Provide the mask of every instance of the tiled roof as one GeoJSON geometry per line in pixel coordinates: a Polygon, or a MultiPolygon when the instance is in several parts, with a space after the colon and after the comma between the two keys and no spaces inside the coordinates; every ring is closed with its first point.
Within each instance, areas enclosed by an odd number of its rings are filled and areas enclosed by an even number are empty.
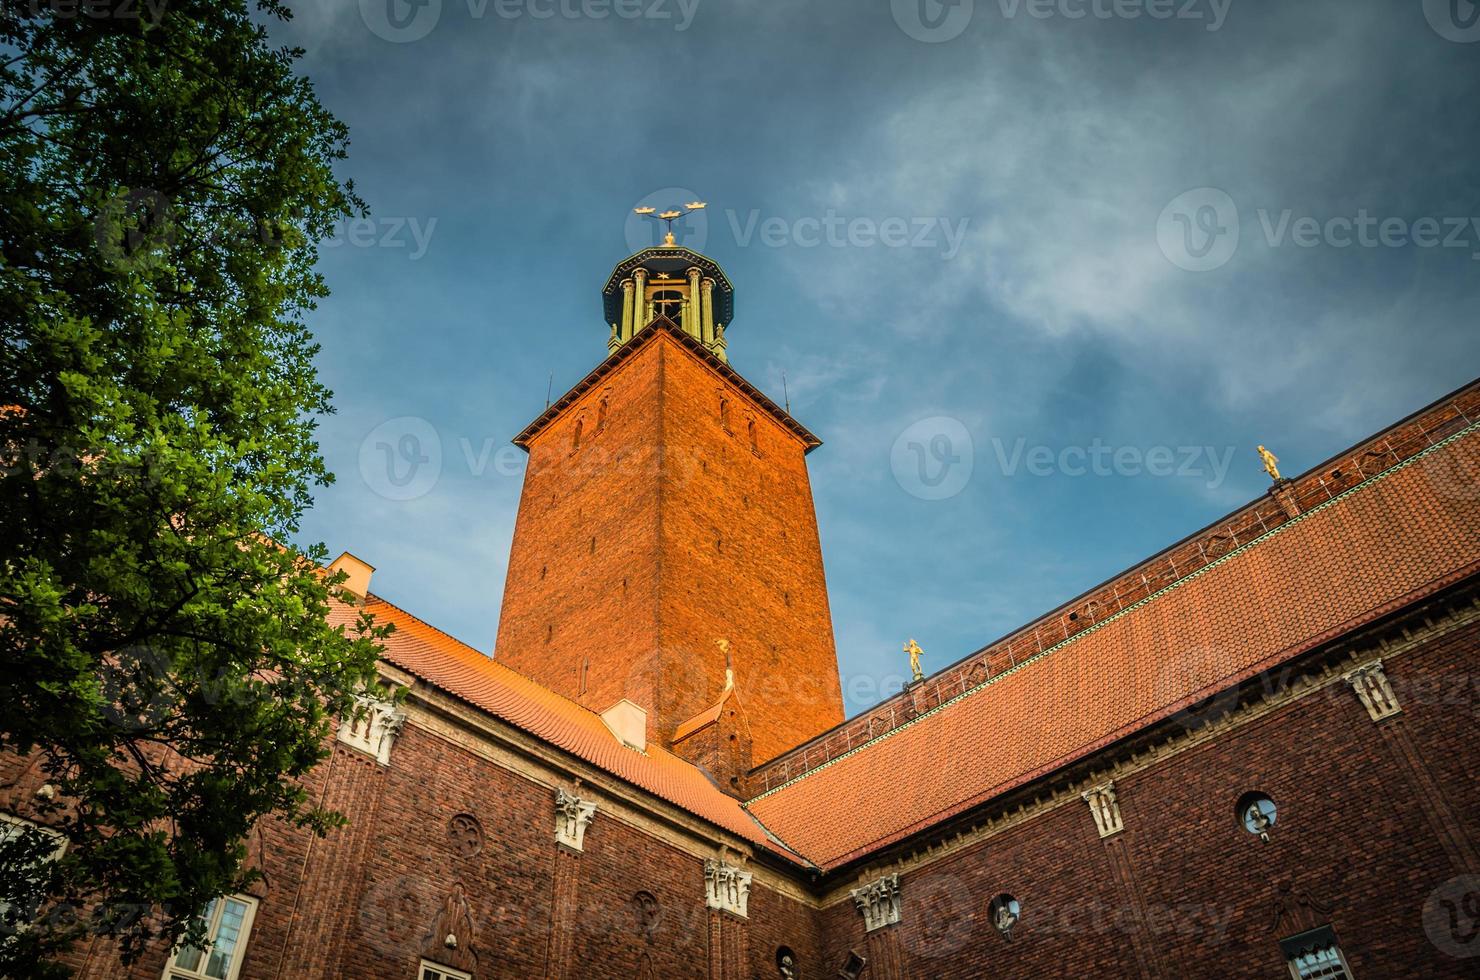
{"type": "MultiPolygon", "coordinates": [[[[597,713],[549,690],[372,593],[362,607],[381,623],[393,623],[396,629],[386,641],[383,659],[452,695],[706,821],[796,862],[797,856],[776,845],[735,799],[720,792],[699,769],[650,742],[645,754],[622,745],[597,713]]],[[[350,624],[361,610],[339,604],[331,614],[331,622],[350,624]]]]}
{"type": "Polygon", "coordinates": [[[1229,552],[1201,569],[975,687],[749,802],[750,810],[784,842],[824,868],[836,867],[1064,766],[1287,659],[1480,570],[1480,424],[1472,424],[1453,436],[1229,552]]]}
{"type": "Polygon", "coordinates": [[[1375,475],[1409,459],[1480,419],[1480,383],[1478,379],[1280,486],[1279,494],[1266,494],[1056,608],[928,676],[919,688],[889,697],[831,729],[757,766],[750,775],[757,794],[770,790],[845,753],[983,682],[987,678],[1052,648],[1176,582],[1190,576],[1240,546],[1262,536],[1293,518],[1285,505],[1293,502],[1297,513],[1309,511],[1375,475]]]}

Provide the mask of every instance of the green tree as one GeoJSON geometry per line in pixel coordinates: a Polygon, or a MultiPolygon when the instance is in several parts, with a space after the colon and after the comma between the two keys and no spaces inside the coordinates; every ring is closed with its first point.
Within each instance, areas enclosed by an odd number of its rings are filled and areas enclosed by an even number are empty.
{"type": "Polygon", "coordinates": [[[323,577],[323,548],[289,548],[313,488],[331,480],[314,439],[315,417],[331,409],[312,362],[317,350],[302,320],[326,288],[314,270],[317,243],[364,207],[333,169],[346,152],[347,133],[293,69],[302,52],[274,47],[263,25],[290,13],[273,0],[0,0],[0,541],[0,751],[32,759],[57,791],[46,815],[67,838],[64,857],[37,865],[53,844],[34,831],[0,835],[0,918],[40,917],[23,931],[0,930],[0,975],[36,976],[66,943],[91,929],[114,935],[131,958],[153,937],[199,936],[195,918],[211,898],[249,885],[245,840],[259,818],[283,819],[322,833],[343,819],[314,805],[297,781],[325,757],[331,723],[372,680],[382,631],[363,617],[349,629],[332,629],[324,618],[340,585],[323,577]]]}

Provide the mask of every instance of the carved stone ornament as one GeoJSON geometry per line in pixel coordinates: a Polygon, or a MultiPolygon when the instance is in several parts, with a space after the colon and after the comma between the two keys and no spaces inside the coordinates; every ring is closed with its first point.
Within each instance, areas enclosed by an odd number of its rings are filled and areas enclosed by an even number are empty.
{"type": "Polygon", "coordinates": [[[476,970],[478,954],[474,946],[473,914],[462,882],[456,882],[445,898],[433,921],[431,930],[423,939],[422,956],[464,971],[476,970]]]}
{"type": "Polygon", "coordinates": [[[705,861],[706,906],[710,908],[726,911],[742,917],[748,917],[748,899],[753,874],[722,861],[710,859],[705,861]]]}
{"type": "Polygon", "coordinates": [[[638,932],[650,943],[654,941],[662,916],[662,908],[657,898],[648,891],[639,891],[631,898],[638,932]]]}
{"type": "Polygon", "coordinates": [[[1378,659],[1344,674],[1343,679],[1349,683],[1374,723],[1401,713],[1402,709],[1385,673],[1382,662],[1378,659]]]}
{"type": "Polygon", "coordinates": [[[388,765],[392,745],[404,724],[407,715],[391,701],[362,695],[356,697],[357,707],[342,719],[338,732],[338,740],[351,747],[375,757],[381,765],[388,765]]]}
{"type": "Polygon", "coordinates": [[[557,789],[556,808],[555,835],[557,843],[578,851],[583,851],[583,842],[586,829],[593,819],[597,808],[594,802],[582,800],[566,792],[563,788],[557,789]]]}
{"type": "Polygon", "coordinates": [[[1123,824],[1114,788],[1114,781],[1108,781],[1084,792],[1081,797],[1088,803],[1100,837],[1107,838],[1123,830],[1123,824]]]}
{"type": "Polygon", "coordinates": [[[474,816],[465,813],[456,815],[449,820],[447,833],[452,850],[461,857],[472,857],[481,852],[483,845],[483,832],[480,824],[474,816]]]}
{"type": "Polygon", "coordinates": [[[899,875],[895,873],[881,877],[875,881],[850,891],[850,895],[864,918],[867,932],[899,923],[901,916],[899,875]]]}

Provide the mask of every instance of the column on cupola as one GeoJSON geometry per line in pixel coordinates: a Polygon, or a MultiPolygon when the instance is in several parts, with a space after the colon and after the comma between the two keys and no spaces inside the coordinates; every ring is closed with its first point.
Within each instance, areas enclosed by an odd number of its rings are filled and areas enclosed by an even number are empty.
{"type": "Polygon", "coordinates": [[[703,341],[700,307],[700,290],[701,270],[696,267],[692,267],[687,270],[689,286],[685,302],[684,329],[697,339],[703,341]]]}
{"type": "Polygon", "coordinates": [[[639,268],[634,271],[634,317],[632,329],[633,336],[644,327],[648,321],[646,296],[647,276],[647,269],[639,268]]]}
{"type": "Polygon", "coordinates": [[[634,283],[632,279],[627,279],[622,282],[623,300],[621,326],[619,333],[619,342],[624,343],[631,339],[635,331],[636,308],[634,300],[634,283]]]}
{"type": "Polygon", "coordinates": [[[706,344],[712,344],[714,337],[713,302],[713,292],[714,280],[705,276],[702,281],[701,292],[701,340],[706,344]]]}

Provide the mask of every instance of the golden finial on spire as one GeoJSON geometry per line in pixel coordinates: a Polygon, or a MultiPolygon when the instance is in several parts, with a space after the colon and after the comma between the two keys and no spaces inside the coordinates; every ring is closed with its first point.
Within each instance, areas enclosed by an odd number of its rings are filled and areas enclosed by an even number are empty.
{"type": "Polygon", "coordinates": [[[676,241],[672,229],[674,222],[690,214],[703,209],[707,206],[706,202],[698,201],[693,201],[682,205],[682,210],[671,208],[658,213],[656,208],[651,206],[634,208],[634,213],[644,217],[649,217],[665,222],[666,230],[663,243],[663,247],[676,247],[676,241]]]}

